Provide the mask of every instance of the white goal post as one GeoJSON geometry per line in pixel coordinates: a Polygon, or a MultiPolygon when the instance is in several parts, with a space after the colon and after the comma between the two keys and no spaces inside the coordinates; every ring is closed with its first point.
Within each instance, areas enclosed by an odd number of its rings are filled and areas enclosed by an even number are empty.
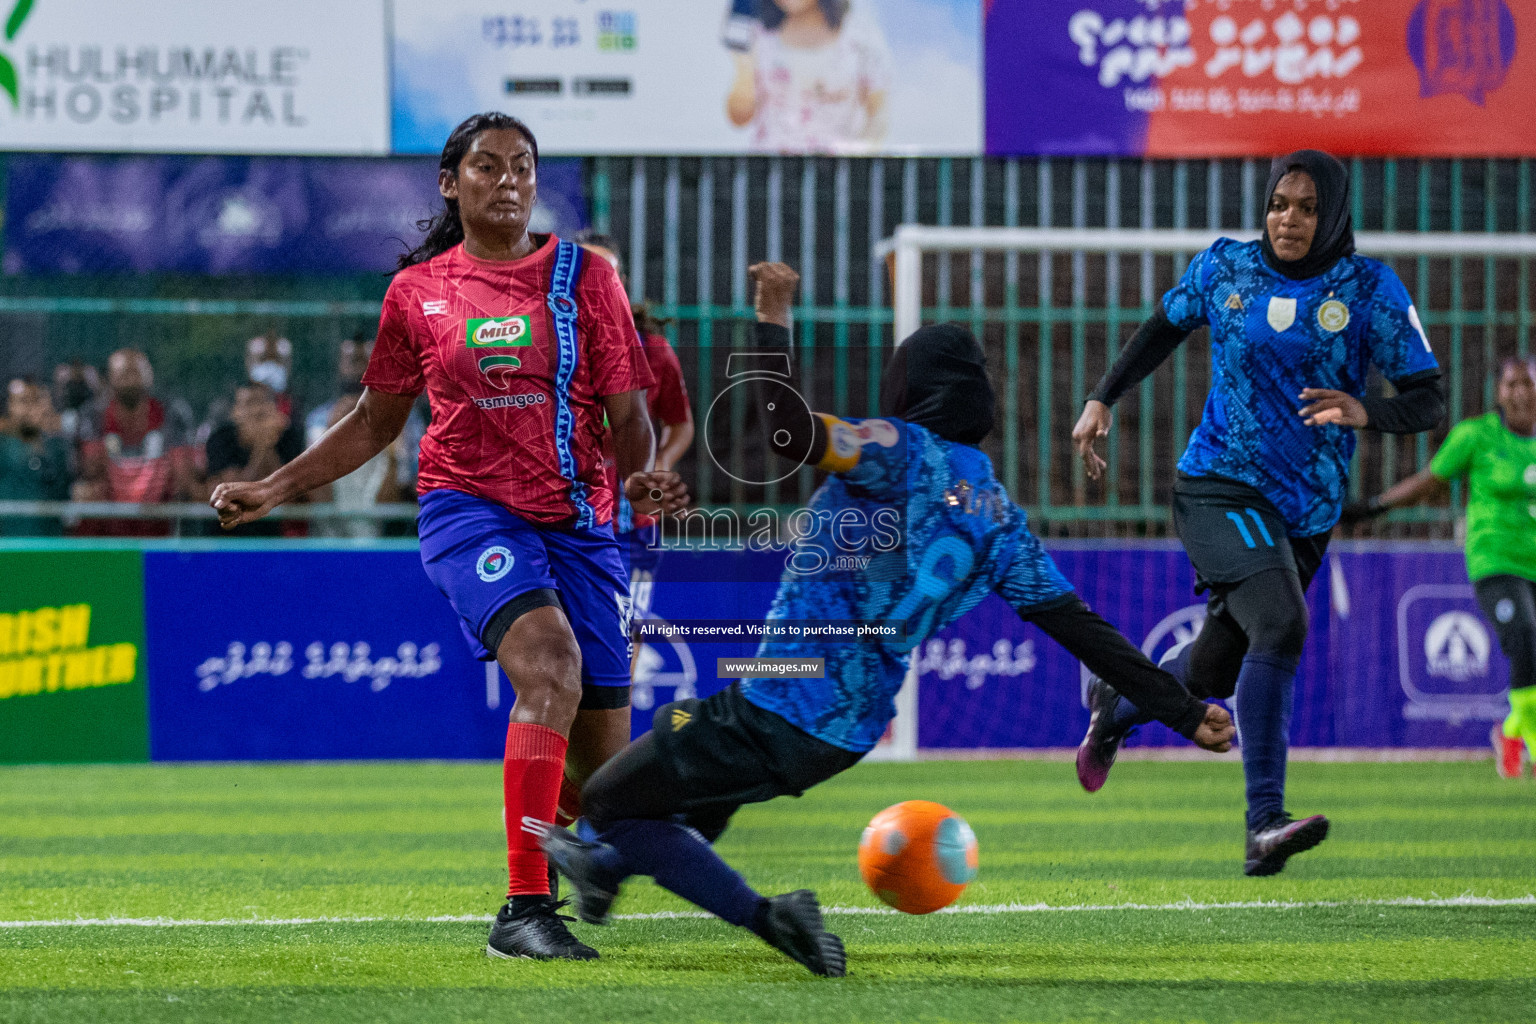
{"type": "MultiPolygon", "coordinates": [[[[964,227],[902,224],[875,249],[877,258],[894,255],[893,281],[894,340],[904,339],[920,326],[921,311],[922,259],[924,254],[997,251],[1117,254],[1194,254],[1208,247],[1221,236],[1248,240],[1251,231],[1149,229],[1145,230],[1043,228],[964,227]]],[[[1393,232],[1356,234],[1357,251],[1372,257],[1401,256],[1522,258],[1536,257],[1536,234],[1492,233],[1393,232]]]]}
{"type": "MultiPolygon", "coordinates": [[[[1127,255],[1194,254],[1207,248],[1220,237],[1253,238],[1253,231],[1202,229],[1104,229],[975,227],[902,224],[875,248],[876,259],[893,258],[893,342],[898,343],[921,326],[922,261],[925,254],[981,253],[985,252],[1122,254],[1127,255]]],[[[1413,256],[1491,258],[1536,258],[1536,234],[1448,232],[1364,232],[1355,234],[1358,252],[1371,257],[1413,256]]],[[[914,760],[918,752],[918,711],[916,671],[911,669],[896,699],[897,716],[888,733],[867,759],[878,760],[914,760]]]]}

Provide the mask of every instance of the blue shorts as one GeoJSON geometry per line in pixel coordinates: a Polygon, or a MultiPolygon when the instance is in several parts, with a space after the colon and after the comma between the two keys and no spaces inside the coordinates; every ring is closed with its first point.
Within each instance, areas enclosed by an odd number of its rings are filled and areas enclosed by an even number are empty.
{"type": "Polygon", "coordinates": [[[649,618],[653,586],[663,553],[660,541],[659,524],[650,523],[619,534],[619,542],[627,576],[630,581],[634,619],[641,620],[649,618]]]}
{"type": "Polygon", "coordinates": [[[557,528],[534,525],[499,504],[444,488],[421,495],[418,525],[422,563],[430,580],[446,596],[457,613],[464,633],[477,659],[495,660],[480,638],[496,612],[513,599],[536,589],[556,591],[582,653],[582,683],[600,686],[628,686],[630,657],[628,580],[611,524],[585,528],[557,528]]]}

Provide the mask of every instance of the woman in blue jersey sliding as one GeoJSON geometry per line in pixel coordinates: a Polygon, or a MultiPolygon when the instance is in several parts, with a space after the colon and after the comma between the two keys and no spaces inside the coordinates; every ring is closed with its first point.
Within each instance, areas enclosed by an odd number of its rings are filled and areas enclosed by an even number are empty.
{"type": "MultiPolygon", "coordinates": [[[[1265,227],[1262,238],[1246,244],[1223,238],[1195,257],[1091,394],[1072,436],[1090,477],[1098,479],[1104,466],[1093,444],[1111,428],[1113,403],[1148,375],[1195,329],[1210,327],[1213,379],[1202,417],[1179,463],[1173,498],[1174,526],[1196,571],[1199,592],[1209,592],[1206,621],[1196,640],[1165,655],[1164,663],[1198,698],[1234,698],[1247,795],[1245,874],[1279,873],[1289,857],[1321,843],[1330,825],[1322,814],[1295,821],[1285,811],[1284,790],[1294,679],[1309,624],[1304,591],[1319,567],[1343,505],[1356,428],[1410,434],[1435,427],[1445,412],[1439,369],[1408,293],[1391,268],[1355,253],[1346,168],[1327,153],[1303,149],[1274,161],[1268,182],[1265,227]],[[1397,388],[1394,397],[1366,397],[1367,374],[1372,364],[1397,388]]],[[[1090,792],[1102,786],[1122,739],[1148,716],[1100,680],[1089,689],[1091,722],[1078,756],[1078,778],[1090,792]]]]}
{"type": "MultiPolygon", "coordinates": [[[[711,846],[740,806],[802,792],[860,761],[885,731],[914,646],[994,592],[1095,672],[1131,695],[1160,720],[1207,749],[1228,750],[1233,726],[1224,709],[1200,703],[1083,603],[1029,530],[1025,513],[1010,500],[978,445],[993,427],[994,398],[981,347],[965,328],[947,323],[919,329],[896,349],[881,382],[881,417],[849,421],[809,411],[788,385],[764,385],[770,447],[782,457],[831,472],[805,509],[814,524],[794,547],[767,620],[901,623],[902,634],[873,643],[815,639],[766,640],[757,657],[797,665],[819,660],[821,672],[747,678],[704,700],[684,700],[657,710],[654,728],[594,775],[581,794],[589,828],[580,839],[560,829],[547,832],[543,849],[576,886],[579,915],[593,924],[603,922],[624,878],[637,873],[756,935],[819,975],[844,974],[843,944],[825,930],[814,894],[805,890],[764,899],[717,855],[711,846]],[[830,552],[866,552],[869,563],[859,570],[822,557],[830,552]]],[[[797,274],[783,263],[753,266],[756,283],[756,350],[786,353],[797,274]]]]}

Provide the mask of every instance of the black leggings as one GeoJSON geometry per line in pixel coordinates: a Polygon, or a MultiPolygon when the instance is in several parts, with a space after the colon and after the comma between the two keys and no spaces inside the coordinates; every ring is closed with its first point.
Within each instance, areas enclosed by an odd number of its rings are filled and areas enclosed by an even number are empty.
{"type": "Polygon", "coordinates": [[[1308,631],[1308,616],[1303,583],[1297,571],[1286,569],[1267,569],[1234,585],[1221,585],[1211,599],[1204,625],[1190,650],[1185,677],[1191,693],[1199,699],[1233,697],[1244,657],[1251,652],[1286,660],[1299,660],[1308,631]]]}
{"type": "Polygon", "coordinates": [[[1515,689],[1536,685],[1536,583],[1515,575],[1494,575],[1476,581],[1473,585],[1480,608],[1497,633],[1500,648],[1510,663],[1510,688],[1515,689]]]}

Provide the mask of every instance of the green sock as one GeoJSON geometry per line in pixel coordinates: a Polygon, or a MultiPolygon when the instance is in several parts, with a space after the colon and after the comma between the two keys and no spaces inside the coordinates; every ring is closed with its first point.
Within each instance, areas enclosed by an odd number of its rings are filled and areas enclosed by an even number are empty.
{"type": "Polygon", "coordinates": [[[1509,696],[1511,711],[1503,725],[1503,735],[1507,738],[1521,737],[1529,750],[1536,754],[1536,685],[1510,689],[1509,696]]]}

